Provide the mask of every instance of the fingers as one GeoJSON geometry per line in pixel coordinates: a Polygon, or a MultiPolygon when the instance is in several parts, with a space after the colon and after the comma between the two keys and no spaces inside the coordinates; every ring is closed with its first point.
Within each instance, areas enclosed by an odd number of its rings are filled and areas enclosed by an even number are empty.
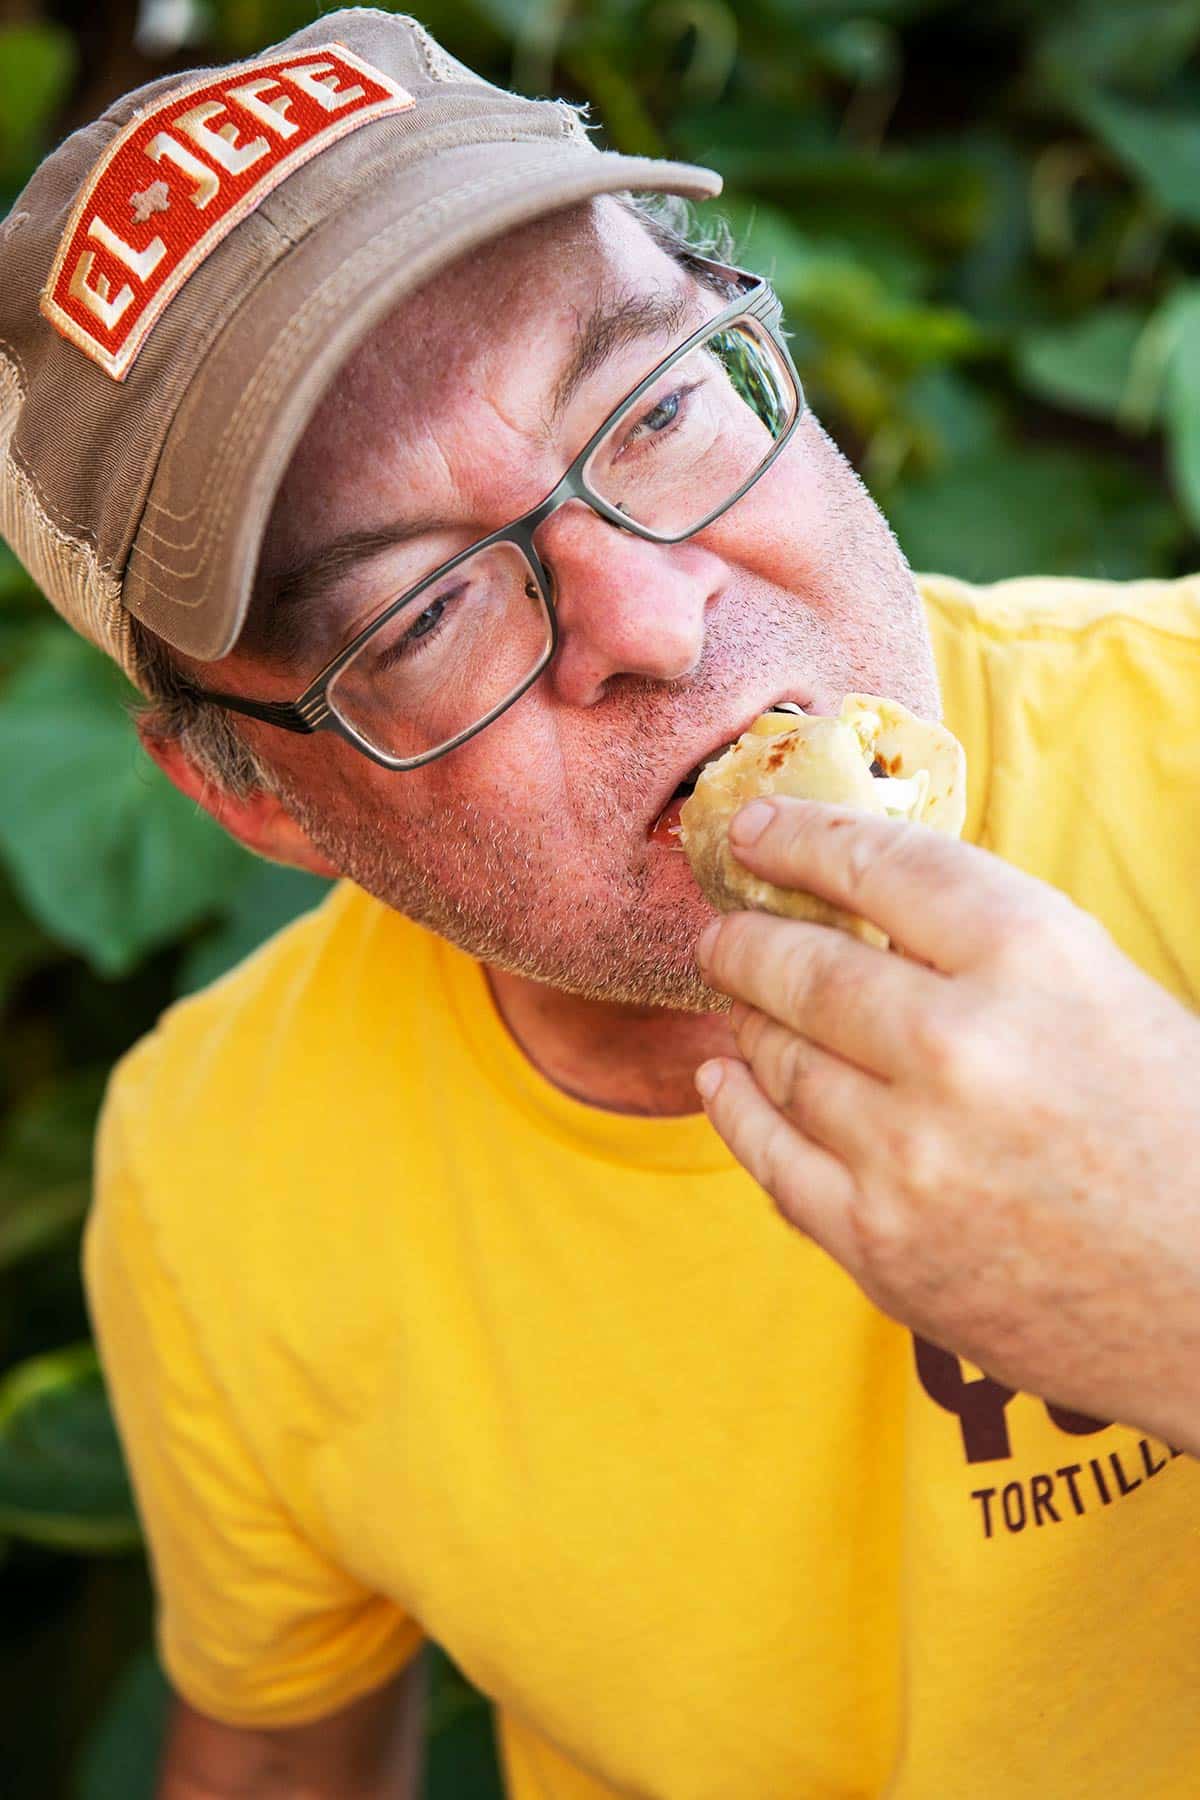
{"type": "Polygon", "coordinates": [[[702,1065],[696,1080],[709,1119],[740,1162],[776,1202],[786,1218],[847,1267],[855,1252],[848,1224],[854,1183],[848,1169],[830,1152],[806,1139],[768,1100],[745,1065],[732,1059],[719,1059],[702,1065]],[[705,1093],[704,1078],[710,1071],[720,1075],[715,1092],[705,1093]]]}
{"type": "Polygon", "coordinates": [[[730,845],[739,860],[756,874],[776,884],[807,890],[878,925],[904,950],[934,968],[953,974],[983,961],[1000,933],[1010,937],[1016,919],[1036,912],[1046,885],[979,849],[927,827],[816,801],[776,797],[757,801],[737,815],[730,828],[730,845]]]}
{"type": "Polygon", "coordinates": [[[826,926],[753,912],[728,915],[702,937],[698,955],[708,985],[776,1019],[803,1037],[880,1078],[896,1081],[911,1072],[929,1033],[930,1021],[953,1004],[946,977],[826,926]]]}
{"type": "Polygon", "coordinates": [[[807,1139],[826,1148],[853,1169],[865,1167],[871,1159],[874,1139],[878,1136],[880,1109],[890,1091],[888,1085],[760,1013],[738,1006],[733,1018],[738,1047],[760,1090],[807,1139]]]}

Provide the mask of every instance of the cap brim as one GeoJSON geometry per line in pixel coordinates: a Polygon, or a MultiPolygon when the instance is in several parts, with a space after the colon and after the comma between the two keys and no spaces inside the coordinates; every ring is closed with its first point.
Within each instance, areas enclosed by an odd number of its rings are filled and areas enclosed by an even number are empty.
{"type": "Polygon", "coordinates": [[[541,140],[466,145],[441,151],[428,165],[419,203],[402,210],[392,181],[355,200],[300,241],[256,285],[200,365],[168,432],[126,569],[122,602],[168,644],[199,660],[212,661],[232,650],[245,620],[265,525],[281,478],[320,396],[358,342],[408,294],[466,251],[540,215],[601,194],[628,191],[669,192],[700,200],[720,193],[720,176],[687,164],[628,157],[541,140]]]}

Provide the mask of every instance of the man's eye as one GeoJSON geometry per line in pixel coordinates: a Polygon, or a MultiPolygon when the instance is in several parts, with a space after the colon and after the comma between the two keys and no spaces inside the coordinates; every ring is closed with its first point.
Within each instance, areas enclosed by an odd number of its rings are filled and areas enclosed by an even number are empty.
{"type": "Polygon", "coordinates": [[[419,652],[423,646],[422,641],[433,638],[447,613],[465,590],[459,588],[444,593],[429,601],[399,637],[381,643],[375,651],[376,666],[381,671],[390,669],[419,652]]]}
{"type": "Polygon", "coordinates": [[[446,608],[447,602],[446,598],[439,598],[426,607],[404,634],[402,642],[409,642],[418,640],[434,629],[439,622],[446,608]]]}
{"type": "Polygon", "coordinates": [[[643,428],[652,432],[660,431],[671,424],[677,416],[682,400],[682,391],[676,391],[663,399],[652,409],[644,415],[640,423],[643,428]]]}
{"type": "Polygon", "coordinates": [[[692,382],[668,393],[637,418],[625,434],[621,449],[625,449],[641,440],[664,436],[676,425],[683,426],[691,409],[687,403],[700,382],[692,382]]]}

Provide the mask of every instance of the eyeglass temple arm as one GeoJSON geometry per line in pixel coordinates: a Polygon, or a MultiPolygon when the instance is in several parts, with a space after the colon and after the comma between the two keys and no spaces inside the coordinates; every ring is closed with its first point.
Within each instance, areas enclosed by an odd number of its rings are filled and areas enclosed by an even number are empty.
{"type": "Polygon", "coordinates": [[[295,702],[259,702],[241,696],[198,688],[191,690],[197,699],[296,733],[311,734],[316,728],[303,714],[295,702]]]}

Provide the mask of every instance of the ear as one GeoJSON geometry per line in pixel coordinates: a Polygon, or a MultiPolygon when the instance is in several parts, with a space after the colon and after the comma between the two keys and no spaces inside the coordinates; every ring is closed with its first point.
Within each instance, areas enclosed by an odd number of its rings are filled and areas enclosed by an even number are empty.
{"type": "Polygon", "coordinates": [[[139,738],[148,755],[182,793],[205,809],[230,835],[256,854],[274,862],[304,869],[324,877],[339,879],[342,872],[322,855],[276,796],[261,788],[244,799],[237,799],[217,787],[193,766],[176,741],[163,742],[147,734],[139,725],[139,738]]]}

